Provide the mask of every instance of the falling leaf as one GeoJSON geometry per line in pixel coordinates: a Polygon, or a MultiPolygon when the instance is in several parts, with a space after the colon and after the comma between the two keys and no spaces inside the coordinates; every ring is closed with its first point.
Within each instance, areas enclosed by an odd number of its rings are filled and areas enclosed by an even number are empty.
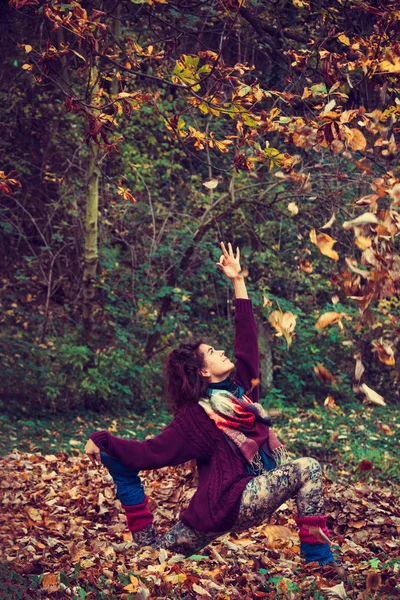
{"type": "Polygon", "coordinates": [[[216,188],[217,187],[219,182],[218,179],[211,179],[203,183],[203,187],[204,185],[206,188],[211,190],[216,188]]]}
{"type": "Polygon", "coordinates": [[[26,53],[30,53],[32,50],[33,49],[31,45],[25,45],[24,48],[26,53]]]}
{"type": "Polygon", "coordinates": [[[334,383],[335,379],[331,372],[326,368],[322,365],[321,364],[317,365],[314,365],[314,371],[316,375],[316,376],[320,381],[325,382],[334,383]]]}
{"type": "Polygon", "coordinates": [[[295,202],[290,202],[287,207],[290,212],[294,215],[297,215],[299,211],[299,209],[295,202]]]}
{"type": "Polygon", "coordinates": [[[360,471],[366,472],[369,471],[373,469],[373,463],[370,461],[365,459],[361,461],[357,467],[360,471]]]}
{"type": "Polygon", "coordinates": [[[375,422],[379,430],[381,431],[386,435],[392,436],[396,433],[391,429],[389,425],[385,424],[383,424],[379,421],[377,421],[375,422]]]}
{"type": "Polygon", "coordinates": [[[325,229],[330,228],[335,221],[336,220],[336,216],[334,212],[328,222],[324,224],[321,228],[321,229],[325,229]]]}
{"type": "Polygon", "coordinates": [[[328,396],[325,400],[324,402],[324,406],[329,410],[337,410],[338,408],[333,397],[332,396],[328,396]]]}
{"type": "Polygon", "coordinates": [[[307,259],[302,259],[304,260],[301,260],[299,265],[301,270],[308,274],[311,274],[313,271],[313,267],[311,262],[307,259]]]}
{"type": "Polygon", "coordinates": [[[392,348],[387,344],[377,342],[373,342],[373,346],[377,349],[378,355],[379,360],[383,363],[387,365],[394,365],[395,363],[394,352],[392,348]]]}
{"type": "Polygon", "coordinates": [[[378,222],[376,215],[370,212],[368,212],[349,221],[345,221],[343,224],[343,228],[346,230],[357,227],[372,224],[377,224],[378,222]]]}
{"type": "Polygon", "coordinates": [[[362,250],[364,250],[372,246],[372,239],[361,236],[358,237],[357,237],[355,242],[358,247],[362,250]]]}
{"type": "Polygon", "coordinates": [[[290,312],[283,313],[280,311],[273,311],[269,316],[269,320],[271,324],[278,332],[276,335],[277,337],[284,336],[286,341],[289,349],[292,342],[293,334],[296,324],[296,318],[294,314],[290,312]]]}
{"type": "Polygon", "coordinates": [[[400,183],[396,183],[393,187],[393,188],[388,191],[389,196],[391,197],[393,201],[393,205],[395,205],[396,206],[400,204],[400,183]]]}
{"type": "Polygon", "coordinates": [[[355,128],[350,129],[346,127],[346,131],[348,139],[349,144],[352,150],[356,151],[365,150],[367,144],[366,139],[363,133],[359,130],[355,128]]]}
{"type": "Polygon", "coordinates": [[[294,534],[288,527],[275,525],[268,525],[263,529],[263,533],[266,539],[266,546],[271,549],[275,549],[278,541],[283,540],[292,539],[296,538],[294,534]]]}
{"type": "Polygon", "coordinates": [[[310,234],[310,238],[312,242],[316,244],[322,254],[334,260],[339,260],[339,256],[336,251],[333,250],[333,245],[337,242],[328,235],[323,233],[317,235],[314,229],[310,234]]]}
{"type": "Polygon", "coordinates": [[[272,306],[272,301],[267,297],[269,296],[264,295],[263,298],[263,307],[270,306],[272,306]]]}
{"type": "Polygon", "coordinates": [[[26,71],[28,71],[32,70],[33,66],[30,64],[29,64],[26,63],[22,65],[22,69],[26,71]]]}
{"type": "Polygon", "coordinates": [[[361,356],[362,355],[358,354],[353,357],[356,359],[355,374],[355,379],[359,382],[365,370],[361,358],[361,356]]]}
{"type": "Polygon", "coordinates": [[[366,397],[367,400],[372,403],[377,405],[386,406],[383,396],[382,396],[370,388],[369,388],[365,383],[360,386],[361,391],[365,393],[366,397]]]}
{"type": "Polygon", "coordinates": [[[343,316],[342,313],[340,313],[333,311],[328,311],[319,317],[318,321],[315,325],[316,328],[321,329],[325,328],[326,327],[337,323],[341,320],[343,316]]]}

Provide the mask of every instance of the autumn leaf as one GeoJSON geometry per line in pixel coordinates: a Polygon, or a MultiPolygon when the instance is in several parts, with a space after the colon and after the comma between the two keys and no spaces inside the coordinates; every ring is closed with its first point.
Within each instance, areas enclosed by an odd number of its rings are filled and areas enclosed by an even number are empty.
{"type": "Polygon", "coordinates": [[[381,423],[378,419],[375,423],[380,431],[384,433],[386,435],[393,436],[395,433],[391,428],[389,425],[381,423]]]}
{"type": "Polygon", "coordinates": [[[316,244],[322,254],[329,257],[336,261],[339,260],[339,256],[337,252],[333,250],[333,245],[337,242],[327,234],[321,233],[317,235],[314,229],[310,234],[310,238],[313,243],[316,244]]]}
{"type": "Polygon", "coordinates": [[[26,507],[26,511],[32,521],[38,522],[42,521],[43,517],[43,516],[40,510],[31,506],[27,506],[29,507],[26,507]]]}
{"type": "Polygon", "coordinates": [[[353,228],[362,226],[367,225],[377,224],[378,222],[376,215],[370,212],[368,212],[353,219],[349,221],[345,221],[343,224],[343,228],[346,230],[353,228]]]}
{"type": "Polygon", "coordinates": [[[138,589],[139,585],[139,581],[138,578],[132,575],[130,575],[130,584],[126,585],[123,589],[127,590],[130,593],[136,593],[138,589]]]}
{"type": "Polygon", "coordinates": [[[318,365],[314,365],[314,371],[316,375],[317,378],[322,382],[334,383],[335,379],[331,372],[326,368],[322,365],[320,364],[318,365]]]}
{"type": "Polygon", "coordinates": [[[302,259],[299,265],[301,270],[306,273],[310,275],[313,271],[313,267],[311,262],[307,259],[302,259]]]}
{"type": "Polygon", "coordinates": [[[194,582],[192,587],[194,592],[195,592],[201,596],[207,596],[211,598],[212,597],[210,593],[207,590],[200,586],[195,583],[194,582]]]}
{"type": "Polygon", "coordinates": [[[320,316],[315,325],[316,328],[321,329],[337,323],[340,322],[343,317],[342,313],[340,313],[333,311],[329,311],[320,316]]]}
{"type": "Polygon", "coordinates": [[[211,189],[211,190],[216,188],[219,182],[218,179],[212,179],[203,183],[203,187],[204,185],[207,189],[211,189]]]}
{"type": "Polygon", "coordinates": [[[321,228],[322,229],[326,229],[330,228],[335,221],[336,220],[336,216],[334,212],[331,217],[321,228]]]}
{"type": "Polygon", "coordinates": [[[280,311],[273,311],[269,316],[269,320],[272,326],[279,332],[275,334],[277,337],[284,336],[288,346],[288,348],[290,347],[292,342],[293,334],[296,324],[296,318],[294,314],[290,312],[283,313],[280,311]]]}
{"type": "Polygon", "coordinates": [[[359,464],[357,468],[361,471],[365,471],[363,472],[369,471],[373,469],[373,464],[371,461],[363,459],[359,464]]]}
{"type": "Polygon", "coordinates": [[[387,365],[394,365],[395,363],[394,352],[392,348],[387,344],[377,342],[373,342],[373,346],[377,349],[378,357],[381,362],[387,365]]]}
{"type": "Polygon", "coordinates": [[[386,405],[383,396],[382,396],[370,388],[369,388],[365,383],[360,386],[361,391],[362,391],[366,394],[366,399],[370,402],[377,405],[384,406],[386,405]]]}
{"type": "Polygon", "coordinates": [[[295,202],[290,202],[287,207],[290,212],[294,215],[297,215],[299,211],[299,209],[295,202]]]}
{"type": "Polygon", "coordinates": [[[347,140],[352,150],[357,151],[366,150],[367,142],[365,137],[361,131],[355,128],[351,128],[345,127],[346,134],[347,140]]]}
{"type": "Polygon", "coordinates": [[[358,382],[360,380],[365,370],[361,358],[361,356],[362,355],[358,354],[353,357],[356,359],[355,372],[355,378],[358,382]]]}
{"type": "Polygon", "coordinates": [[[324,406],[329,410],[338,410],[339,407],[337,406],[333,397],[332,396],[328,396],[325,400],[324,402],[324,406]]]}
{"type": "Polygon", "coordinates": [[[43,575],[42,582],[42,586],[45,591],[49,593],[53,593],[59,591],[60,587],[59,580],[59,576],[56,574],[53,574],[47,573],[43,575]]]}

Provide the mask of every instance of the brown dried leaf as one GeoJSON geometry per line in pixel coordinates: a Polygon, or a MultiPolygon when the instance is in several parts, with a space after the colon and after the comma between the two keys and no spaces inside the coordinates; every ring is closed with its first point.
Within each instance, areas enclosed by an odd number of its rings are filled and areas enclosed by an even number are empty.
{"type": "Polygon", "coordinates": [[[394,352],[392,348],[387,344],[377,342],[373,342],[373,346],[377,349],[378,357],[381,362],[387,365],[394,365],[395,363],[394,352]]]}
{"type": "Polygon", "coordinates": [[[320,381],[325,382],[334,383],[335,379],[331,372],[326,368],[322,365],[321,364],[317,365],[314,365],[314,371],[316,375],[316,376],[320,381]]]}

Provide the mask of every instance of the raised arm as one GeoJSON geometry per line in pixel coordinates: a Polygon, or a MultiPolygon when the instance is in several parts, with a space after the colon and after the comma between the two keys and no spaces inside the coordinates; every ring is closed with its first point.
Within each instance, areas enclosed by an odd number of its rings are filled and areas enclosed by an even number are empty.
{"type": "MultiPolygon", "coordinates": [[[[235,381],[239,385],[246,391],[251,389],[255,380],[259,380],[260,376],[259,353],[257,331],[251,300],[249,300],[245,283],[240,264],[240,250],[237,248],[235,257],[231,244],[228,244],[228,250],[222,242],[221,247],[223,254],[217,264],[220,269],[231,281],[234,287],[235,299],[235,336],[234,355],[236,359],[236,366],[235,381]]],[[[249,395],[254,402],[257,402],[259,398],[259,385],[256,385],[249,395]]]]}

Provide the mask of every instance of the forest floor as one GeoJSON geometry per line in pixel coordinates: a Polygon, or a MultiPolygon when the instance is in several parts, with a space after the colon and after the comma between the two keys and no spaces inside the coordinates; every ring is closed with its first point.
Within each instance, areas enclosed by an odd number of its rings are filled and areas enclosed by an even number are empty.
{"type": "MultiPolygon", "coordinates": [[[[318,458],[324,468],[328,515],[334,548],[349,576],[345,582],[326,577],[313,563],[305,567],[300,557],[294,516],[295,504],[292,500],[283,505],[270,521],[241,534],[225,534],[197,555],[186,558],[164,550],[140,548],[133,543],[111,479],[104,467],[94,468],[82,452],[88,436],[95,430],[107,428],[115,435],[139,439],[156,435],[170,419],[166,414],[108,416],[90,412],[37,419],[13,419],[1,416],[0,467],[1,512],[0,521],[0,599],[62,598],[95,600],[104,598],[167,599],[297,599],[348,598],[359,600],[400,599],[400,415],[397,407],[383,407],[354,404],[343,409],[329,410],[323,407],[274,410],[274,425],[279,437],[286,441],[292,458],[308,455],[318,458]]],[[[142,473],[143,480],[156,516],[156,524],[160,531],[168,529],[194,493],[197,478],[191,462],[177,467],[142,473]]]]}

